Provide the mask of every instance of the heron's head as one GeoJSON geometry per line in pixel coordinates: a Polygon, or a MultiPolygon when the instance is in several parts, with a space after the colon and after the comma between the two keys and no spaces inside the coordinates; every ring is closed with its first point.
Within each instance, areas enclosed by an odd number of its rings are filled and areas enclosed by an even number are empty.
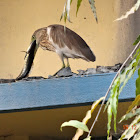
{"type": "Polygon", "coordinates": [[[36,33],[35,31],[31,38],[31,42],[29,47],[27,51],[27,55],[28,54],[32,53],[33,50],[34,54],[34,56],[39,46],[38,39],[36,35],[36,33]]]}
{"type": "Polygon", "coordinates": [[[45,28],[42,28],[37,30],[33,33],[32,37],[31,41],[32,41],[36,40],[36,44],[39,45],[40,41],[46,36],[46,32],[45,28]]]}
{"type": "MultiPolygon", "coordinates": [[[[31,45],[30,46],[32,46],[33,43],[35,45],[33,45],[35,48],[34,52],[35,54],[37,50],[40,44],[40,43],[45,36],[46,38],[46,29],[44,28],[43,28],[36,30],[33,34],[31,40],[31,45]]],[[[31,47],[30,48],[29,46],[28,52],[32,49],[30,49],[31,47]]]]}

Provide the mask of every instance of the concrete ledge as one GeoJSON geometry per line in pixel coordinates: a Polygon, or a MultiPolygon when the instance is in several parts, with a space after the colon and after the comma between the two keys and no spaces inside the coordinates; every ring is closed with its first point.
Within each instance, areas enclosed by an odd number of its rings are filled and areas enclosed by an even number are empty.
{"type": "MultiPolygon", "coordinates": [[[[105,93],[107,90],[110,84],[116,73],[107,73],[105,74],[99,74],[87,76],[79,77],[62,78],[56,79],[37,80],[35,81],[22,81],[14,83],[8,84],[0,84],[0,104],[1,102],[0,111],[1,113],[6,112],[26,111],[29,110],[49,109],[56,108],[62,108],[72,106],[88,105],[92,103],[94,101],[105,95],[105,93]]],[[[133,77],[127,84],[119,98],[121,101],[125,101],[133,99],[135,96],[135,81],[138,76],[136,72],[133,77]]]]}

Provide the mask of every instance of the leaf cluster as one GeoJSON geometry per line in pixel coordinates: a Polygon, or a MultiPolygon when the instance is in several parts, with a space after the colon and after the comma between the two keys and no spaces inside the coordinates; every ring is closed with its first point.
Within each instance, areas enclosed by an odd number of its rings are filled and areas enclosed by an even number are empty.
{"type": "Polygon", "coordinates": [[[133,140],[139,140],[140,138],[140,108],[138,107],[140,100],[140,95],[137,95],[135,99],[132,103],[127,112],[121,119],[119,122],[120,123],[125,120],[127,120],[131,118],[135,117],[134,119],[129,126],[128,129],[125,130],[121,136],[120,140],[121,138],[121,140],[124,139],[129,139],[133,137],[133,140]]]}
{"type": "MultiPolygon", "coordinates": [[[[138,65],[140,61],[140,48],[138,48],[135,55],[134,54],[133,59],[129,65],[125,69],[120,72],[118,76],[115,80],[112,86],[110,93],[111,93],[106,105],[108,116],[108,126],[107,124],[108,130],[108,138],[109,136],[109,135],[111,127],[112,116],[114,116],[114,129],[116,133],[116,122],[117,114],[118,102],[118,98],[123,89],[128,81],[133,75],[138,67],[138,65]]],[[[136,94],[137,96],[140,91],[138,90],[139,88],[140,82],[139,77],[136,81],[136,94]]],[[[135,41],[134,45],[135,44],[140,41],[139,38],[135,41]]],[[[139,72],[140,70],[140,69],[138,70],[139,72]]],[[[140,72],[139,73],[140,75],[140,72]]]]}
{"type": "MultiPolygon", "coordinates": [[[[91,138],[90,134],[93,128],[94,127],[89,128],[91,129],[89,130],[86,124],[91,117],[91,115],[94,110],[101,100],[103,100],[102,104],[94,121],[92,126],[95,126],[94,125],[98,118],[103,105],[107,96],[109,92],[111,93],[106,105],[105,110],[107,107],[108,119],[108,123],[107,125],[108,129],[107,131],[108,135],[108,139],[109,137],[111,127],[112,117],[113,115],[114,119],[114,130],[116,131],[117,110],[118,106],[118,98],[121,92],[129,80],[137,70],[138,68],[138,77],[136,80],[136,97],[134,101],[130,107],[128,109],[127,113],[121,118],[120,123],[124,120],[126,120],[130,118],[135,117],[135,118],[132,122],[128,128],[122,135],[120,139],[129,139],[134,136],[133,140],[139,140],[140,136],[140,110],[139,106],[140,98],[140,70],[139,66],[140,62],[140,48],[138,48],[140,44],[140,34],[134,43],[136,46],[124,63],[114,78],[105,96],[106,97],[103,97],[98,100],[92,105],[91,110],[88,111],[85,117],[82,122],[76,121],[77,120],[72,120],[68,122],[62,123],[61,128],[65,126],[72,126],[76,128],[78,128],[73,140],[78,140],[79,138],[83,133],[84,132],[88,132],[88,135],[86,139],[83,140],[90,140],[91,138]],[[129,65],[125,69],[124,66],[128,61],[130,58],[132,59],[129,65]],[[135,125],[135,129],[131,129],[134,127],[135,125]],[[137,52],[136,50],[137,47],[137,52]]],[[[70,23],[70,11],[72,0],[66,0],[64,7],[64,9],[60,19],[61,21],[64,17],[64,22],[66,23],[67,19],[70,23]]],[[[140,0],[137,0],[136,4],[128,11],[123,15],[119,18],[114,21],[116,21],[128,18],[129,15],[135,13],[133,12],[137,11],[140,6],[140,0]]],[[[95,1],[93,0],[88,0],[91,7],[91,9],[97,22],[98,22],[97,17],[97,15],[95,5],[95,1]]],[[[76,16],[77,16],[82,0],[77,0],[77,5],[76,16]]]]}
{"type": "MultiPolygon", "coordinates": [[[[71,126],[77,128],[76,134],[75,135],[72,140],[77,140],[81,137],[79,136],[82,136],[84,132],[88,132],[89,134],[90,131],[87,126],[88,125],[86,125],[89,120],[90,119],[93,112],[97,106],[104,98],[105,97],[102,97],[96,101],[92,104],[91,109],[87,111],[86,115],[82,121],[82,122],[75,120],[70,120],[69,122],[65,122],[61,125],[61,129],[62,131],[62,127],[69,126],[71,126]]],[[[83,140],[90,140],[91,136],[86,136],[88,137],[83,140]]]]}
{"type": "MultiPolygon", "coordinates": [[[[60,18],[60,22],[64,17],[64,21],[66,24],[67,19],[70,23],[71,22],[70,17],[70,11],[71,5],[73,0],[66,0],[65,5],[64,3],[64,8],[62,14],[60,18]]],[[[97,20],[98,22],[97,16],[95,4],[95,1],[93,0],[88,0],[91,7],[91,9],[93,13],[97,23],[97,20]]],[[[77,0],[77,4],[76,17],[77,15],[79,10],[82,0],[77,0]]]]}
{"type": "MultiPolygon", "coordinates": [[[[133,75],[137,69],[138,67],[138,65],[140,61],[140,48],[138,48],[134,56],[133,55],[133,59],[130,63],[128,67],[127,67],[119,73],[118,77],[116,78],[113,84],[110,92],[111,92],[110,96],[106,105],[108,116],[108,123],[107,125],[108,129],[107,134],[108,132],[108,138],[109,136],[109,135],[111,127],[112,115],[114,118],[114,129],[116,133],[116,122],[117,114],[118,102],[118,98],[123,89],[128,81],[133,75]]],[[[140,89],[139,91],[140,85],[140,67],[138,70],[138,74],[139,76],[137,80],[136,81],[136,96],[140,94],[140,89]]],[[[136,42],[140,42],[140,38],[138,37],[137,39],[134,44],[138,44],[136,42]]]]}

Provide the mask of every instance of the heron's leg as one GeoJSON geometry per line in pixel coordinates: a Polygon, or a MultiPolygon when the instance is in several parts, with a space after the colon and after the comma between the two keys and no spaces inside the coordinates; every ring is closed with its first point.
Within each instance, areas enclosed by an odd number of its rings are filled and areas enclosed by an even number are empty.
{"type": "Polygon", "coordinates": [[[65,68],[64,58],[63,60],[62,58],[62,68],[61,69],[65,68]]]}
{"type": "Polygon", "coordinates": [[[67,58],[67,66],[65,67],[70,67],[69,61],[67,57],[66,60],[67,58]]]}
{"type": "Polygon", "coordinates": [[[56,76],[58,73],[59,72],[63,69],[65,68],[64,58],[63,57],[61,58],[62,62],[62,68],[56,72],[53,76],[56,76]]]}

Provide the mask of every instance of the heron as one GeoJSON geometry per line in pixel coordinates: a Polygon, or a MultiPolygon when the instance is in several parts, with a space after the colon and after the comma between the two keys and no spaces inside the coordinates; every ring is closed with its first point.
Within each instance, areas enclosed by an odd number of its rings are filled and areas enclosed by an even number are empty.
{"type": "Polygon", "coordinates": [[[54,52],[56,52],[60,58],[62,62],[62,68],[55,73],[54,76],[56,76],[58,72],[62,70],[63,68],[70,67],[69,60],[69,58],[77,59],[79,58],[88,61],[92,61],[93,63],[96,59],[95,55],[94,54],[91,50],[90,48],[84,40],[76,33],[70,29],[62,25],[54,24],[55,25],[50,25],[46,27],[42,28],[39,29],[34,32],[31,39],[31,43],[27,51],[24,60],[25,58],[25,63],[23,68],[21,72],[17,78],[15,79],[20,80],[27,77],[28,76],[32,66],[35,55],[39,47],[43,48],[42,49],[54,52]],[[66,59],[67,64],[65,64],[64,59],[66,59]]]}

